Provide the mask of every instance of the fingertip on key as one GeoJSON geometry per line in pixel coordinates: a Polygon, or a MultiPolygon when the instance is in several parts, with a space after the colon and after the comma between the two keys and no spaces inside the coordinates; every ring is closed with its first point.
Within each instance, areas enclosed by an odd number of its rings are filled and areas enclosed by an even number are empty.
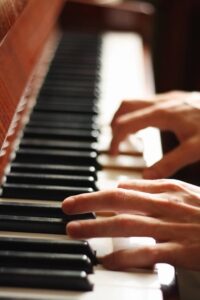
{"type": "Polygon", "coordinates": [[[69,197],[65,199],[64,200],[62,204],[62,210],[65,212],[63,213],[67,213],[70,214],[72,211],[73,213],[73,211],[75,204],[75,197],[69,197]]]}
{"type": "Polygon", "coordinates": [[[79,237],[80,233],[81,226],[80,222],[76,222],[78,221],[74,222],[74,220],[72,223],[71,221],[68,225],[67,223],[66,229],[67,233],[70,237],[79,237]]]}

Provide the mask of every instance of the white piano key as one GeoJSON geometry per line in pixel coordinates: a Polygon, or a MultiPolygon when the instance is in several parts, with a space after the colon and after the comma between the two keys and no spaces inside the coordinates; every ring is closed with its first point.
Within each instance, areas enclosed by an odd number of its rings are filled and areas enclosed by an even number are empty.
{"type": "Polygon", "coordinates": [[[134,171],[138,170],[142,171],[146,166],[146,164],[142,156],[138,157],[139,156],[124,155],[120,154],[116,156],[112,156],[107,154],[100,154],[98,157],[98,161],[100,165],[101,165],[103,169],[113,169],[117,170],[118,169],[119,171],[123,169],[131,171],[132,170],[134,171]]]}
{"type": "MultiPolygon", "coordinates": [[[[129,136],[128,138],[119,145],[119,153],[123,154],[124,153],[131,154],[135,154],[142,155],[143,151],[143,143],[141,138],[136,134],[129,136]]],[[[99,137],[98,139],[97,148],[100,153],[107,153],[109,152],[112,136],[111,128],[107,126],[105,126],[101,128],[101,132],[99,137]]]]}
{"type": "MultiPolygon", "coordinates": [[[[4,297],[4,300],[8,299],[11,300],[29,300],[27,299],[34,300],[103,300],[101,299],[120,300],[132,299],[143,300],[162,300],[162,293],[160,289],[154,288],[133,287],[125,286],[122,284],[119,286],[113,286],[111,285],[98,283],[98,279],[94,280],[95,287],[94,291],[81,293],[79,292],[75,292],[67,291],[69,292],[57,291],[51,290],[50,292],[47,290],[15,289],[13,288],[8,289],[4,288],[0,288],[0,297],[4,297]]],[[[142,281],[143,279],[141,276],[140,280],[142,281]]],[[[107,274],[111,276],[113,274],[107,274]]],[[[122,280],[119,282],[123,282],[123,278],[122,280]]],[[[121,274],[118,275],[121,276],[121,274]]]]}
{"type": "Polygon", "coordinates": [[[100,124],[110,124],[113,115],[120,103],[124,99],[138,98],[145,95],[146,90],[145,73],[143,51],[143,43],[141,38],[138,34],[130,33],[116,33],[110,32],[103,35],[102,53],[101,62],[102,60],[101,73],[100,92],[99,107],[100,111],[99,120],[100,124]]]}
{"type": "Polygon", "coordinates": [[[101,170],[103,171],[98,171],[98,177],[97,186],[99,190],[103,190],[112,188],[116,188],[118,184],[120,182],[132,179],[140,179],[142,178],[141,171],[137,171],[131,170],[132,171],[124,170],[115,170],[101,170]]]}

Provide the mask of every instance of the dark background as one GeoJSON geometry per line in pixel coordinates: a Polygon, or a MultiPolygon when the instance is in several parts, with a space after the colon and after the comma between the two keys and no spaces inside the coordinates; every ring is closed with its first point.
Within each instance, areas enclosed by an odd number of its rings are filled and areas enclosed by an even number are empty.
{"type": "MultiPolygon", "coordinates": [[[[155,19],[153,44],[154,64],[156,87],[156,92],[165,92],[171,90],[177,90],[196,91],[200,90],[200,0],[145,0],[155,6],[155,19]]],[[[181,179],[195,184],[200,185],[200,163],[196,163],[183,169],[173,176],[173,178],[181,179]]],[[[178,142],[173,134],[166,132],[162,134],[163,149],[165,153],[177,145],[178,142]]]]}

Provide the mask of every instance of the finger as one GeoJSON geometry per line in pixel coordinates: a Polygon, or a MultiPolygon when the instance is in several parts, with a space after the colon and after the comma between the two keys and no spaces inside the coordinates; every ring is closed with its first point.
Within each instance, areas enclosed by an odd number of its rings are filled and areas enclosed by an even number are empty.
{"type": "Polygon", "coordinates": [[[169,177],[170,176],[183,167],[198,160],[198,156],[194,155],[192,155],[193,147],[195,147],[193,141],[193,139],[190,139],[181,144],[173,150],[164,155],[164,157],[159,161],[152,166],[144,170],[143,174],[143,178],[148,179],[156,179],[160,178],[169,177]]]}
{"type": "Polygon", "coordinates": [[[145,108],[140,110],[136,112],[130,113],[118,118],[112,128],[113,133],[112,131],[113,137],[111,143],[110,150],[111,154],[116,154],[118,151],[119,146],[120,142],[124,140],[128,134],[134,133],[140,130],[150,126],[156,127],[160,129],[171,130],[172,124],[172,120],[169,121],[169,117],[165,111],[165,110],[155,106],[151,107],[145,108]]]}
{"type": "MultiPolygon", "coordinates": [[[[184,205],[184,197],[181,195],[176,195],[170,194],[170,190],[166,193],[158,194],[151,194],[139,191],[135,191],[123,189],[120,188],[111,190],[79,195],[71,197],[65,199],[62,206],[63,210],[66,214],[72,214],[83,213],[92,211],[99,212],[110,211],[114,212],[129,213],[133,214],[134,213],[156,217],[165,220],[174,220],[177,222],[182,222],[185,220],[184,216],[190,217],[196,220],[197,213],[194,207],[184,205]],[[175,197],[177,200],[176,202],[175,197]]],[[[174,189],[178,189],[177,187],[173,188],[174,189]]]]}
{"type": "MultiPolygon", "coordinates": [[[[193,209],[194,206],[199,207],[200,199],[199,195],[200,193],[200,187],[181,181],[173,179],[156,179],[152,180],[144,179],[136,179],[127,181],[118,184],[118,188],[131,190],[138,191],[155,194],[155,197],[158,197],[158,201],[162,199],[166,201],[175,202],[190,205],[193,209]]],[[[172,211],[173,212],[178,215],[183,214],[187,216],[193,212],[191,211],[186,211],[186,207],[174,207],[172,211]]],[[[167,209],[158,211],[160,211],[160,216],[167,213],[167,209]]],[[[195,219],[196,213],[194,211],[193,216],[194,221],[195,219]]],[[[160,204],[165,205],[164,203],[160,204]]]]}
{"type": "Polygon", "coordinates": [[[146,199],[146,206],[142,202],[140,208],[140,199],[138,199],[138,205],[135,205],[138,213],[142,212],[152,216],[159,217],[163,220],[169,220],[179,222],[189,222],[194,223],[200,221],[199,214],[200,210],[199,206],[200,200],[199,196],[200,188],[187,183],[172,179],[167,179],[145,180],[138,179],[134,180],[127,181],[118,185],[119,188],[126,189],[148,193],[153,193],[156,201],[158,202],[157,205],[153,201],[146,199]],[[149,201],[150,209],[147,202],[149,201]],[[155,210],[151,207],[154,206],[155,210]]]}
{"type": "Polygon", "coordinates": [[[165,179],[157,179],[153,180],[149,179],[136,179],[132,180],[128,180],[124,182],[120,182],[118,185],[118,188],[127,189],[144,192],[147,193],[155,193],[153,194],[159,193],[182,190],[182,182],[178,181],[179,180],[165,179]]]}
{"type": "Polygon", "coordinates": [[[176,257],[177,249],[179,245],[175,243],[168,242],[166,243],[158,244],[151,246],[138,247],[138,248],[122,250],[114,252],[99,259],[105,268],[112,270],[124,270],[132,268],[136,268],[140,267],[144,268],[153,267],[157,263],[167,263],[177,265],[179,260],[178,255],[176,257]]]}
{"type": "Polygon", "coordinates": [[[150,215],[154,216],[163,215],[165,216],[171,214],[171,211],[173,203],[169,203],[161,198],[160,199],[154,195],[146,193],[139,191],[135,191],[123,189],[115,189],[111,190],[107,190],[93,193],[77,195],[77,196],[70,197],[64,200],[62,207],[64,212],[67,214],[72,214],[83,213],[92,211],[99,212],[105,211],[120,212],[129,212],[131,213],[136,212],[150,215]]]}
{"type": "Polygon", "coordinates": [[[172,98],[182,97],[183,95],[183,93],[182,92],[172,91],[171,92],[159,94],[154,95],[154,96],[144,100],[143,99],[137,100],[136,99],[132,100],[123,100],[120,106],[114,115],[113,119],[111,123],[111,126],[114,126],[116,119],[125,114],[138,110],[148,107],[155,104],[164,102],[172,98]]]}
{"type": "Polygon", "coordinates": [[[196,193],[200,195],[200,187],[186,182],[181,182],[182,186],[187,190],[191,191],[196,194],[196,193]]]}
{"type": "MultiPolygon", "coordinates": [[[[177,235],[175,230],[173,224],[163,222],[149,217],[133,215],[117,215],[117,216],[106,218],[93,220],[77,221],[70,222],[67,226],[67,231],[68,235],[74,238],[79,238],[106,237],[120,237],[141,236],[152,237],[158,240],[168,240],[173,237],[177,235]]],[[[177,229],[180,231],[180,228],[177,229]]]]}
{"type": "Polygon", "coordinates": [[[123,182],[120,182],[117,187],[122,189],[126,189],[144,192],[147,193],[151,193],[155,194],[167,192],[167,193],[174,192],[184,191],[188,193],[191,192],[200,194],[200,187],[189,183],[174,179],[169,179],[163,178],[165,179],[141,179],[127,180],[123,182]]]}
{"type": "Polygon", "coordinates": [[[114,126],[116,120],[121,116],[127,113],[133,112],[133,111],[137,110],[142,109],[149,106],[153,104],[155,102],[152,100],[131,100],[133,101],[127,100],[123,100],[121,104],[117,111],[116,111],[114,115],[111,123],[111,127],[114,126]]]}

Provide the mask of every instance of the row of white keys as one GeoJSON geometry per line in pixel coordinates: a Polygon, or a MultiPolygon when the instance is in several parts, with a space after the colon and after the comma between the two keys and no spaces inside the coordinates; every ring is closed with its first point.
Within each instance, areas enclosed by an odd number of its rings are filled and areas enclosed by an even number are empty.
{"type": "MultiPolygon", "coordinates": [[[[148,56],[144,61],[143,42],[139,35],[130,33],[126,34],[122,33],[109,33],[104,36],[102,54],[102,68],[101,95],[99,103],[100,115],[99,120],[102,134],[99,140],[100,157],[99,159],[104,169],[98,172],[98,186],[100,190],[116,187],[119,182],[132,179],[142,179],[142,172],[145,167],[150,166],[163,157],[159,130],[150,127],[140,131],[133,135],[131,135],[119,145],[119,156],[114,158],[108,155],[112,135],[110,125],[113,116],[123,99],[141,99],[150,95],[147,93],[153,93],[152,70],[151,62],[148,56]]],[[[118,250],[122,248],[139,247],[143,245],[154,244],[154,240],[150,238],[137,238],[120,238],[113,239],[113,246],[114,250],[118,250]]],[[[162,265],[157,265],[159,279],[162,284],[170,285],[174,278],[174,268],[166,264],[162,265]]],[[[157,297],[152,295],[152,300],[157,297]]],[[[156,274],[152,273],[153,279],[156,274]]],[[[146,285],[147,290],[150,288],[146,285]]],[[[141,276],[137,272],[136,275],[141,276]]]]}
{"type": "MultiPolygon", "coordinates": [[[[144,145],[148,145],[144,142],[145,136],[145,131],[141,131],[137,134],[131,135],[119,145],[119,155],[113,157],[109,155],[109,149],[112,136],[110,125],[113,116],[123,99],[131,99],[140,98],[145,96],[145,72],[143,52],[143,43],[141,37],[136,34],[113,33],[111,32],[104,35],[102,50],[102,62],[100,92],[99,111],[100,109],[99,121],[101,132],[98,149],[100,150],[99,161],[103,169],[98,172],[98,186],[100,190],[116,187],[118,182],[133,178],[140,179],[144,168],[148,165],[148,159],[150,164],[161,157],[161,152],[159,134],[157,130],[149,128],[147,134],[153,135],[157,140],[157,149],[153,159],[149,152],[145,152],[144,145]]],[[[132,295],[135,299],[141,300],[145,298],[150,299],[162,299],[159,280],[156,271],[136,270],[130,273],[117,272],[115,273],[110,272],[106,273],[115,278],[118,287],[116,290],[116,299],[131,299],[132,295]],[[119,288],[123,283],[127,288],[119,288]],[[131,288],[128,288],[130,282],[133,284],[131,288]]],[[[134,238],[116,238],[112,239],[113,251],[146,245],[156,244],[154,240],[150,238],[134,238]]],[[[104,275],[106,280],[108,275],[104,275]]],[[[108,293],[109,297],[113,297],[108,293]]]]}
{"type": "MultiPolygon", "coordinates": [[[[112,300],[127,300],[133,297],[137,297],[138,300],[149,300],[153,299],[158,300],[163,299],[159,288],[159,284],[156,273],[146,270],[134,272],[121,272],[105,270],[100,265],[95,268],[94,274],[89,275],[89,279],[94,285],[94,290],[90,292],[64,291],[58,290],[29,289],[27,288],[12,288],[0,287],[0,299],[27,299],[48,300],[46,299],[53,300],[101,300],[106,297],[112,300]]],[[[97,249],[97,255],[100,256],[107,254],[113,251],[116,243],[110,238],[94,239],[96,238],[89,240],[89,242],[93,249],[97,249]]],[[[40,234],[32,234],[20,233],[10,232],[9,234],[6,232],[0,232],[1,236],[29,237],[40,239],[45,239],[60,240],[67,239],[68,236],[40,234]]]]}

